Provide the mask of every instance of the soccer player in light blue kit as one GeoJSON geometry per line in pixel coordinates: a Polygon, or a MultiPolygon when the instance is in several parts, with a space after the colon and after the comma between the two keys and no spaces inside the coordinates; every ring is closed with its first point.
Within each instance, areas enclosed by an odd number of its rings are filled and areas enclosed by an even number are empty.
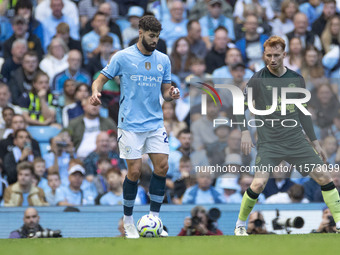
{"type": "MultiPolygon", "coordinates": [[[[168,169],[168,158],[169,150],[168,139],[163,122],[163,114],[160,102],[160,93],[166,102],[180,97],[179,90],[171,85],[171,65],[168,56],[156,50],[155,51],[161,29],[161,25],[157,19],[152,16],[143,16],[139,22],[139,39],[137,44],[117,52],[92,85],[92,95],[89,102],[94,105],[101,104],[101,91],[105,83],[116,76],[120,76],[120,85],[121,91],[118,121],[118,142],[120,153],[120,157],[126,159],[128,166],[128,172],[123,185],[124,211],[124,226],[127,238],[138,238],[139,236],[133,221],[132,213],[138,187],[137,182],[141,174],[142,154],[147,153],[153,163],[154,171],[151,178],[149,191],[150,195],[150,214],[158,216],[164,196],[166,176],[168,169]]],[[[167,236],[167,233],[163,230],[161,236],[167,236]]]]}

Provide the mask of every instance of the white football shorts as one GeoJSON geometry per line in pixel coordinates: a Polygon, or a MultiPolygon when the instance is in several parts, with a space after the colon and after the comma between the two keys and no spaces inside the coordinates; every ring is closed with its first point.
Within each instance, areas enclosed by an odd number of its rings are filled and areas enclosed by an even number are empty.
{"type": "Polygon", "coordinates": [[[134,132],[125,130],[118,128],[118,138],[117,138],[120,154],[120,158],[127,159],[137,159],[142,158],[142,154],[154,153],[169,154],[169,148],[168,137],[165,129],[166,128],[162,127],[156,130],[144,132],[134,132]]]}

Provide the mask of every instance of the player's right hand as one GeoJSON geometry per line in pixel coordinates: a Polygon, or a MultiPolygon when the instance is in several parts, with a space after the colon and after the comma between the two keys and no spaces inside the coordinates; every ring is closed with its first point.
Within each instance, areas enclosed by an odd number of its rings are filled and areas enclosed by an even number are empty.
{"type": "Polygon", "coordinates": [[[91,105],[92,105],[96,106],[101,104],[101,99],[100,101],[101,93],[99,92],[93,92],[92,96],[90,97],[90,101],[91,105]]]}
{"type": "Polygon", "coordinates": [[[254,145],[252,142],[251,136],[249,130],[244,130],[246,131],[242,131],[241,144],[241,150],[245,155],[249,155],[251,152],[251,148],[255,146],[254,145]]]}

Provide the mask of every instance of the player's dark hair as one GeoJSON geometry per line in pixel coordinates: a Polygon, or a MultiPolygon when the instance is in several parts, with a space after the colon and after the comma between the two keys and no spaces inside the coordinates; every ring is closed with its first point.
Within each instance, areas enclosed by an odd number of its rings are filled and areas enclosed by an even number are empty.
{"type": "Polygon", "coordinates": [[[151,31],[157,33],[158,33],[162,30],[162,26],[160,22],[153,16],[149,15],[145,16],[143,16],[139,21],[139,29],[143,29],[145,31],[151,31]]]}

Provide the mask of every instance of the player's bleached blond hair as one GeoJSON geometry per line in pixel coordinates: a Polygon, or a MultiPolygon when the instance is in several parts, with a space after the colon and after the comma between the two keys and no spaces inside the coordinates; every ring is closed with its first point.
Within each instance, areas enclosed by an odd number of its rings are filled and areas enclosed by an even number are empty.
{"type": "Polygon", "coordinates": [[[263,45],[264,49],[267,47],[275,47],[280,46],[284,51],[286,46],[286,45],[284,40],[281,37],[277,36],[272,36],[268,39],[267,39],[263,45]]]}

